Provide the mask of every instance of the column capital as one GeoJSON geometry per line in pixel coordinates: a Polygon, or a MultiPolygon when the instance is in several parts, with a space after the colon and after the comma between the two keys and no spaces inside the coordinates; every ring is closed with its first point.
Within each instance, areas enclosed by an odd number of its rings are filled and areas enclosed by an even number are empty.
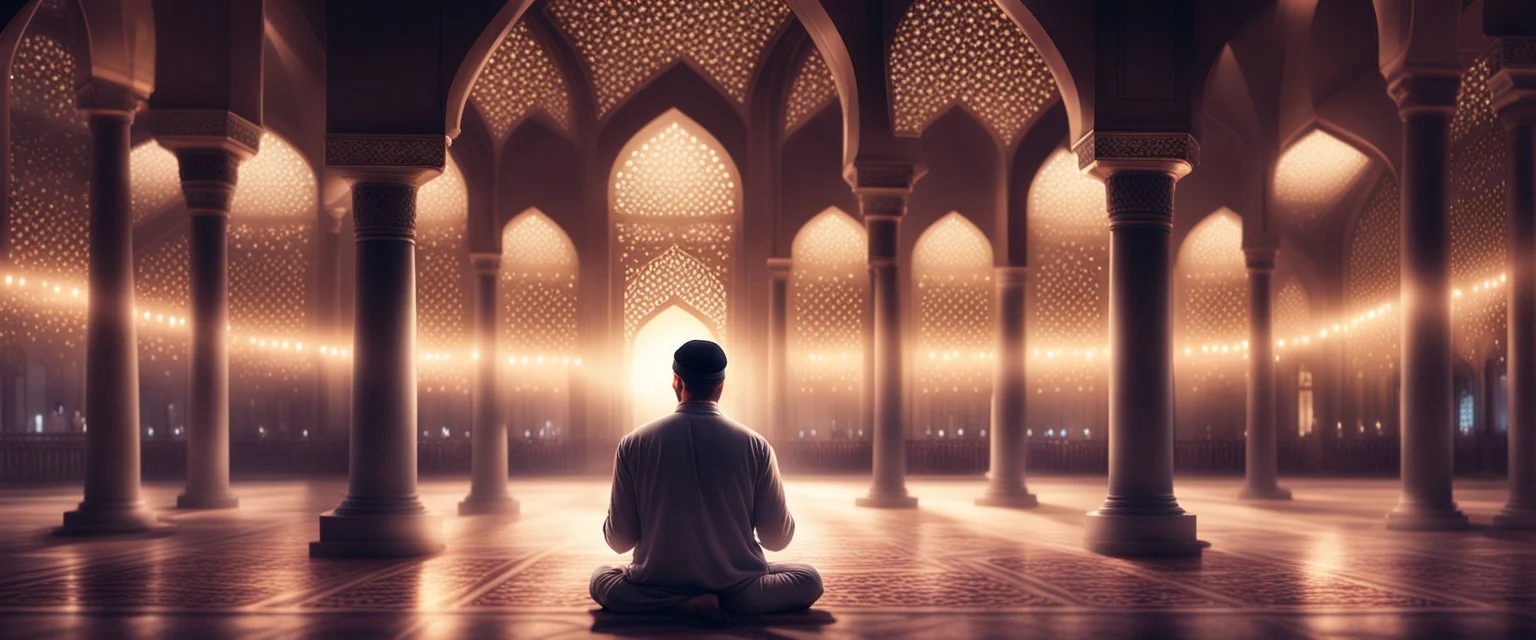
{"type": "Polygon", "coordinates": [[[1268,273],[1273,271],[1276,263],[1277,249],[1270,247],[1249,247],[1243,249],[1247,270],[1251,273],[1257,272],[1268,273]]]}
{"type": "Polygon", "coordinates": [[[501,253],[487,252],[474,252],[469,254],[469,259],[471,266],[477,275],[498,275],[500,269],[502,257],[501,253]]]}
{"type": "Polygon", "coordinates": [[[1460,69],[1434,68],[1404,68],[1393,74],[1388,81],[1388,92],[1397,105],[1400,116],[1417,112],[1440,112],[1446,114],[1453,113],[1460,88],[1460,69]]]}
{"type": "Polygon", "coordinates": [[[1488,83],[1493,105],[1507,125],[1536,120],[1536,38],[1526,37],[1502,36],[1493,39],[1490,49],[1490,72],[1488,83]]]}
{"type": "Polygon", "coordinates": [[[134,89],[97,78],[93,78],[78,89],[76,104],[77,109],[91,116],[113,116],[125,118],[131,122],[136,113],[144,106],[147,97],[134,89]]]}
{"type": "Polygon", "coordinates": [[[187,209],[194,216],[202,215],[227,216],[230,211],[238,175],[238,166],[245,153],[220,146],[182,147],[174,150],[178,163],[182,190],[187,209]]]}
{"type": "Polygon", "coordinates": [[[1200,145],[1193,135],[1187,132],[1158,132],[1090,131],[1072,146],[1081,170],[1102,180],[1117,172],[1159,173],[1166,174],[1177,180],[1188,174],[1199,163],[1200,145]]]}
{"type": "Polygon", "coordinates": [[[767,267],[770,278],[778,280],[787,279],[792,272],[793,262],[791,258],[777,257],[767,258],[767,267]]]}
{"type": "Polygon", "coordinates": [[[1023,286],[1027,284],[1028,268],[1024,266],[1000,266],[994,267],[994,278],[998,286],[1023,286]]]}
{"type": "Polygon", "coordinates": [[[387,134],[327,134],[325,156],[326,166],[341,173],[347,179],[375,183],[393,182],[419,186],[440,174],[446,165],[448,140],[446,136],[432,134],[422,135],[387,134]]]}
{"type": "Polygon", "coordinates": [[[415,236],[416,203],[417,187],[409,182],[360,180],[352,184],[352,193],[355,237],[359,240],[398,240],[413,241],[415,236]]]}
{"type": "Polygon", "coordinates": [[[1107,209],[1110,230],[1136,227],[1155,228],[1171,232],[1173,224],[1174,198],[1174,187],[1177,177],[1166,172],[1122,170],[1109,171],[1104,176],[1107,209]]]}
{"type": "Polygon", "coordinates": [[[926,172],[926,168],[912,162],[888,161],[857,161],[845,169],[844,178],[852,187],[859,201],[861,215],[867,220],[881,218],[902,218],[906,212],[907,197],[915,184],[926,172]]]}
{"type": "Polygon", "coordinates": [[[260,126],[231,111],[214,109],[157,109],[150,112],[155,139],[163,146],[174,151],[187,148],[210,149],[225,149],[236,154],[242,159],[249,157],[258,151],[263,130],[260,126]]]}
{"type": "Polygon", "coordinates": [[[889,161],[861,160],[850,164],[844,171],[844,178],[856,192],[877,190],[909,192],[915,184],[926,172],[926,168],[919,164],[903,161],[889,161]]]}

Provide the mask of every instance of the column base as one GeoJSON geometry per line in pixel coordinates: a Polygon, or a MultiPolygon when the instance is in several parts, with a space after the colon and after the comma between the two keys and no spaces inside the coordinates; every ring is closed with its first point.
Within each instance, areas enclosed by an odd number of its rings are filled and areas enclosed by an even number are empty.
{"type": "Polygon", "coordinates": [[[1238,495],[1239,499],[1250,500],[1287,501],[1292,499],[1292,494],[1290,490],[1273,485],[1259,487],[1245,486],[1241,489],[1238,495]]]}
{"type": "Polygon", "coordinates": [[[1509,531],[1536,531],[1536,507],[1507,505],[1493,518],[1493,524],[1497,528],[1509,531]]]}
{"type": "Polygon", "coordinates": [[[1388,529],[1400,531],[1453,531],[1470,529],[1471,525],[1466,515],[1459,511],[1453,503],[1440,507],[1417,504],[1407,504],[1401,503],[1386,515],[1386,525],[1388,529]]]}
{"type": "Polygon", "coordinates": [[[868,508],[897,509],[908,509],[917,507],[918,501],[917,497],[901,493],[877,493],[872,491],[868,496],[856,498],[856,506],[868,508]]]}
{"type": "Polygon", "coordinates": [[[239,506],[239,499],[228,493],[212,495],[182,494],[177,499],[176,509],[193,510],[233,509],[239,506]]]}
{"type": "Polygon", "coordinates": [[[391,515],[336,515],[334,511],[320,515],[320,540],[310,544],[310,558],[380,558],[425,556],[440,552],[445,548],[440,517],[429,513],[418,513],[391,515]]]}
{"type": "Polygon", "coordinates": [[[978,506],[1023,509],[1030,509],[1038,507],[1038,501],[1035,495],[1022,488],[1016,491],[1006,492],[988,491],[981,496],[975,499],[974,503],[978,506]]]}
{"type": "Polygon", "coordinates": [[[458,512],[459,516],[480,515],[518,515],[520,511],[520,504],[515,499],[505,495],[489,498],[481,498],[471,495],[458,504],[458,512]]]}
{"type": "Polygon", "coordinates": [[[77,510],[63,513],[63,525],[54,531],[59,536],[85,536],[139,534],[166,528],[158,522],[153,512],[146,508],[142,501],[119,505],[104,506],[86,501],[80,504],[77,510]]]}
{"type": "Polygon", "coordinates": [[[1144,515],[1105,514],[1100,511],[1088,512],[1085,526],[1085,545],[1088,550],[1104,555],[1124,557],[1184,557],[1199,556],[1209,543],[1196,539],[1196,517],[1189,513],[1144,515]]]}

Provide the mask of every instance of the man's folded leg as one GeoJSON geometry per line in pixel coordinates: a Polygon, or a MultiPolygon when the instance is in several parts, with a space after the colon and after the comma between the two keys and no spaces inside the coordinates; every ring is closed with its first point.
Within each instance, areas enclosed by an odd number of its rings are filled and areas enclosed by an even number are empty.
{"type": "Polygon", "coordinates": [[[806,609],[819,599],[823,592],[822,580],[817,570],[808,564],[787,563],[768,563],[768,573],[745,582],[729,591],[720,594],[722,608],[732,613],[755,614],[768,614],[806,609]]]}
{"type": "Polygon", "coordinates": [[[589,592],[593,600],[606,609],[622,613],[656,613],[672,611],[697,594],[661,587],[638,585],[628,580],[622,567],[600,566],[593,573],[589,586],[589,592]]]}

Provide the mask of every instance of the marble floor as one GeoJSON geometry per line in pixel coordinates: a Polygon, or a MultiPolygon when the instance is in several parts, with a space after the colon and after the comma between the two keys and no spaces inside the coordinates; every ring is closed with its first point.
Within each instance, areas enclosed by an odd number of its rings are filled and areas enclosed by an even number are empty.
{"type": "MultiPolygon", "coordinates": [[[[518,518],[444,516],[449,549],[437,557],[415,560],[310,560],[306,543],[316,538],[317,513],[334,505],[345,489],[340,481],[238,482],[242,507],[231,512],[162,513],[168,529],[156,535],[92,540],[56,538],[48,532],[79,497],[78,487],[0,487],[0,637],[182,638],[187,637],[662,637],[795,638],[1270,637],[1441,638],[1536,637],[1536,537],[1507,537],[1483,529],[1459,533],[1396,533],[1383,530],[1383,514],[1395,498],[1395,483],[1382,480],[1290,479],[1298,499],[1290,503],[1237,502],[1238,479],[1180,479],[1181,503],[1199,516],[1201,537],[1213,545],[1199,560],[1130,561],[1096,556],[1080,549],[1082,517],[1104,494],[1101,478],[1036,478],[1030,483],[1043,505],[1033,512],[975,507],[981,479],[917,478],[909,486],[922,501],[918,510],[883,511],[854,508],[864,478],[789,478],[790,503],[800,523],[794,545],[773,557],[815,563],[825,576],[826,595],[810,613],[736,621],[732,627],[702,630],[662,619],[617,617],[594,611],[585,586],[593,566],[621,561],[604,546],[599,530],[606,502],[606,479],[518,479],[511,484],[524,512],[518,518]]],[[[1501,482],[1468,480],[1458,482],[1458,500],[1475,522],[1486,526],[1504,498],[1501,482]]],[[[421,488],[430,509],[449,515],[468,487],[465,481],[427,480],[421,488]]],[[[148,495],[157,508],[173,505],[176,485],[150,485],[148,495]]]]}

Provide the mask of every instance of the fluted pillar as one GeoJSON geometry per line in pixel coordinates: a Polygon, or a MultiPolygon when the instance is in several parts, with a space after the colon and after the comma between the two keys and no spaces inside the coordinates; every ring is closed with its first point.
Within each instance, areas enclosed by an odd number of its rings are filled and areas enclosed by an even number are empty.
{"type": "Polygon", "coordinates": [[[995,283],[997,330],[991,411],[989,484],[985,493],[975,501],[977,505],[1020,508],[1031,508],[1038,505],[1037,498],[1028,490],[1024,479],[1027,453],[1025,436],[1027,387],[1025,364],[1025,341],[1027,268],[1010,266],[995,268],[995,283]]]}
{"type": "Polygon", "coordinates": [[[868,495],[856,500],[857,506],[883,508],[911,508],[917,506],[917,498],[908,494],[905,485],[905,428],[903,394],[903,329],[899,288],[899,224],[906,211],[907,199],[912,186],[922,173],[921,168],[908,164],[860,164],[851,169],[849,177],[859,201],[867,232],[869,265],[871,282],[873,342],[873,417],[873,483],[868,495]]]}
{"type": "Polygon", "coordinates": [[[1291,492],[1278,486],[1274,359],[1273,349],[1272,276],[1274,270],[1276,249],[1271,248],[1245,248],[1249,290],[1249,335],[1245,482],[1239,497],[1250,499],[1287,500],[1291,498],[1291,492]]]}
{"type": "Polygon", "coordinates": [[[416,363],[415,226],[417,186],[439,173],[445,161],[445,140],[432,136],[333,136],[327,139],[327,164],[351,178],[356,247],[352,415],[348,494],[336,508],[320,517],[320,540],[310,544],[311,557],[377,557],[425,555],[440,551],[444,546],[440,519],[426,510],[417,493],[417,386],[416,363]]]}
{"type": "Polygon", "coordinates": [[[767,262],[769,278],[768,367],[769,433],[780,438],[787,438],[789,432],[787,423],[788,369],[788,285],[793,265],[789,258],[770,258],[767,262]]]}
{"type": "Polygon", "coordinates": [[[139,384],[134,306],[132,223],[130,209],[130,128],[138,101],[123,100],[112,108],[87,109],[91,139],[89,250],[88,275],[89,291],[86,344],[86,414],[89,424],[83,500],[76,510],[64,513],[61,534],[107,534],[140,532],[155,528],[155,519],[141,497],[140,462],[139,384]]]}
{"type": "Polygon", "coordinates": [[[1508,502],[1494,519],[1494,525],[1505,529],[1536,530],[1536,38],[1503,38],[1494,41],[1489,87],[1506,132],[1506,190],[1508,259],[1507,354],[1508,412],[1508,502]]]}
{"type": "Polygon", "coordinates": [[[1403,124],[1401,187],[1401,359],[1402,367],[1401,420],[1401,495],[1398,503],[1386,517],[1389,529],[1438,530],[1466,528],[1468,521],[1453,501],[1452,484],[1454,437],[1452,371],[1452,342],[1447,160],[1450,124],[1460,80],[1455,72],[1439,71],[1432,73],[1405,71],[1394,75],[1388,89],[1396,101],[1403,124]]]}
{"type": "Polygon", "coordinates": [[[1131,556],[1175,556],[1199,554],[1204,545],[1196,539],[1196,518],[1178,505],[1173,488],[1174,449],[1171,300],[1171,236],[1176,181],[1189,172],[1198,158],[1198,145],[1188,133],[1110,133],[1098,132],[1085,137],[1076,148],[1081,167],[1105,182],[1110,236],[1110,270],[1109,483],[1107,499],[1086,518],[1085,546],[1101,554],[1131,556]]]}
{"type": "Polygon", "coordinates": [[[469,257],[475,274],[474,323],[476,355],[472,404],[473,415],[472,480],[470,493],[458,506],[460,515],[485,514],[517,514],[520,504],[510,496],[508,490],[508,444],[506,426],[498,417],[496,328],[497,312],[497,288],[501,257],[499,253],[475,253],[469,257]]]}

